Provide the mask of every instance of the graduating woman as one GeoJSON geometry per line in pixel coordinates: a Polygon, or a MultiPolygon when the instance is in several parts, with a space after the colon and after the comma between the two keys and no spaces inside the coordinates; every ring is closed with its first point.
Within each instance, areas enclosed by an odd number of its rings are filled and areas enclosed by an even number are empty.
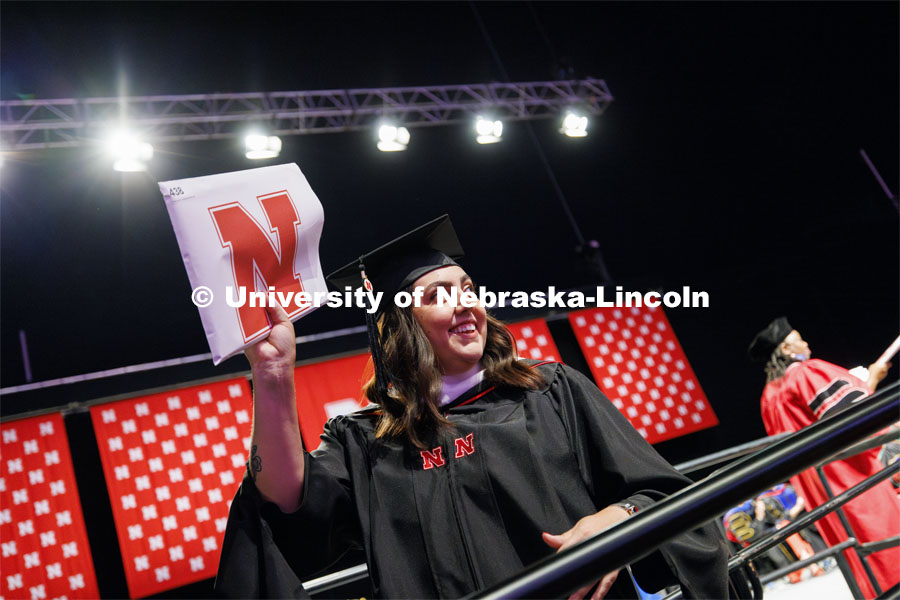
{"type": "MultiPolygon", "coordinates": [[[[310,454],[303,450],[294,395],[295,330],[280,307],[268,310],[274,326],[267,340],[247,349],[254,385],[254,420],[248,471],[231,507],[216,584],[217,592],[230,597],[304,597],[301,581],[324,574],[351,549],[364,550],[373,592],[378,597],[403,598],[461,597],[520,573],[531,563],[588,538],[691,482],[658,456],[594,384],[578,372],[561,364],[518,360],[510,332],[482,308],[439,302],[439,290],[461,293],[474,287],[470,277],[455,261],[463,253],[448,217],[442,216],[365,255],[328,277],[341,290],[346,284],[386,293],[377,316],[367,316],[375,374],[364,388],[371,407],[327,422],[319,448],[310,454]],[[419,305],[401,309],[390,301],[398,290],[421,291],[419,305]]],[[[708,526],[685,533],[631,566],[642,589],[654,591],[679,582],[686,597],[727,598],[726,550],[717,530],[708,526]]],[[[628,577],[598,573],[597,583],[577,591],[575,597],[636,597],[628,577]]]]}

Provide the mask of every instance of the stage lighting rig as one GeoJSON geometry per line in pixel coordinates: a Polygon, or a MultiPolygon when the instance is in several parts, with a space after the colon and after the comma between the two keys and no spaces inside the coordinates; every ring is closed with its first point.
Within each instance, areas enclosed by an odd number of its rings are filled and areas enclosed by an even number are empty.
{"type": "Polygon", "coordinates": [[[585,137],[587,133],[588,117],[582,114],[571,111],[568,111],[563,120],[560,132],[570,137],[585,137]]]}
{"type": "Polygon", "coordinates": [[[501,140],[503,125],[500,120],[492,120],[478,115],[475,126],[476,134],[476,141],[480,144],[489,144],[498,142],[501,140]]]}
{"type": "Polygon", "coordinates": [[[280,138],[276,136],[268,136],[257,133],[251,133],[245,137],[245,156],[249,159],[266,159],[278,157],[282,147],[282,143],[280,138]]]}
{"type": "Polygon", "coordinates": [[[378,134],[379,140],[376,147],[381,151],[385,152],[406,151],[410,139],[410,135],[408,129],[402,126],[398,127],[390,124],[383,124],[379,127],[378,134]]]}
{"type": "Polygon", "coordinates": [[[604,80],[586,78],[577,80],[479,83],[444,85],[314,90],[274,91],[119,97],[0,100],[0,145],[8,151],[53,148],[68,148],[94,144],[96,140],[105,138],[111,123],[120,123],[127,116],[127,124],[155,143],[223,139],[243,140],[249,132],[277,136],[370,131],[376,136],[381,123],[397,128],[392,135],[386,131],[383,146],[395,151],[406,145],[402,141],[413,127],[460,124],[472,128],[474,116],[480,115],[491,121],[529,121],[543,119],[561,120],[566,110],[575,110],[592,118],[600,116],[613,100],[604,80]]]}
{"type": "Polygon", "coordinates": [[[148,163],[152,159],[154,150],[152,145],[139,139],[136,135],[125,130],[118,130],[111,135],[107,142],[107,150],[114,160],[113,165],[114,170],[121,172],[138,172],[145,171],[148,163]]]}

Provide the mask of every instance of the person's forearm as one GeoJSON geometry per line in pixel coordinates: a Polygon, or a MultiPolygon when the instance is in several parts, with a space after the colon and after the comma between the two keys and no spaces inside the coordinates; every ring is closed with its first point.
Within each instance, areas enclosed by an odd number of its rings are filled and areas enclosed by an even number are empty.
{"type": "Polygon", "coordinates": [[[866,383],[870,391],[874,392],[879,383],[880,383],[881,379],[874,376],[870,375],[866,383]]]}
{"type": "Polygon", "coordinates": [[[292,512],[298,508],[302,497],[304,474],[304,454],[295,401],[293,369],[279,376],[254,373],[254,412],[249,469],[257,487],[264,498],[277,504],[283,512],[292,512]]]}
{"type": "Polygon", "coordinates": [[[890,367],[890,363],[882,363],[877,361],[868,366],[868,378],[866,383],[870,390],[874,392],[879,383],[885,378],[890,367]]]}

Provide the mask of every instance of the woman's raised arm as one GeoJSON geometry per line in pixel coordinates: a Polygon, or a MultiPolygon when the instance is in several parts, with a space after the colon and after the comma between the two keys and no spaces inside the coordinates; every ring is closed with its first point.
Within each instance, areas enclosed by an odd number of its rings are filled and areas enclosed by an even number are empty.
{"type": "Polygon", "coordinates": [[[285,513],[293,512],[299,507],[302,496],[304,476],[304,453],[295,400],[294,367],[296,356],[294,327],[284,309],[277,305],[266,309],[273,326],[269,337],[244,350],[252,368],[253,392],[253,423],[249,464],[250,475],[264,499],[275,503],[285,513]]]}

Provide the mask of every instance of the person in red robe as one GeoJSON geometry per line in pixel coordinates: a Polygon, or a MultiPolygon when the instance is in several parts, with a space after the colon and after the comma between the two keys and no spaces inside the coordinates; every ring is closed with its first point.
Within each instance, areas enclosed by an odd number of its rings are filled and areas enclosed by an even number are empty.
{"type": "MultiPolygon", "coordinates": [[[[761,411],[765,429],[769,435],[797,431],[821,419],[826,418],[866,398],[886,375],[891,364],[875,363],[869,366],[869,380],[863,381],[843,368],[819,359],[811,359],[809,346],[784,317],[778,317],[755,337],[749,348],[750,358],[760,362],[766,361],[767,383],[761,397],[761,411]]],[[[883,481],[843,506],[843,510],[860,543],[877,541],[900,534],[900,502],[888,481],[883,481]]],[[[878,447],[844,460],[828,463],[823,469],[833,495],[840,494],[881,469],[882,465],[878,459],[878,447]]],[[[895,547],[870,555],[867,559],[883,592],[900,582],[900,549],[895,547]]],[[[791,483],[812,509],[829,499],[815,469],[808,469],[792,478],[791,483]]],[[[815,523],[830,547],[849,537],[836,514],[832,513],[815,523]]],[[[876,596],[857,554],[852,549],[845,552],[861,591],[868,599],[876,596]]]]}

